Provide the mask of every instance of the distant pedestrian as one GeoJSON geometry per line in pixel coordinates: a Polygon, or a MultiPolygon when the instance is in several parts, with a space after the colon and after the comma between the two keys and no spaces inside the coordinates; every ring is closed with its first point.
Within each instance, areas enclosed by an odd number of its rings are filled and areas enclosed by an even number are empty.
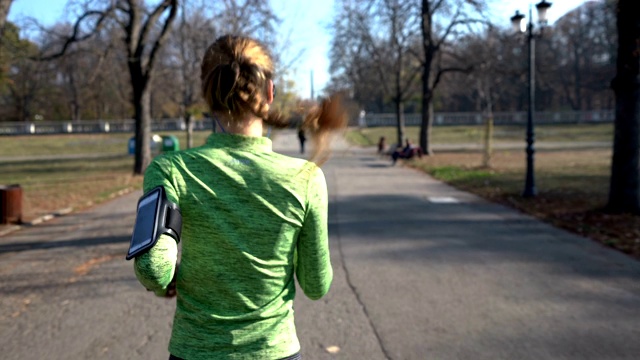
{"type": "Polygon", "coordinates": [[[378,153],[379,155],[383,155],[386,150],[387,145],[386,144],[386,138],[383,136],[381,136],[378,143],[378,153]]]}
{"type": "Polygon", "coordinates": [[[304,155],[305,149],[304,145],[305,147],[306,138],[304,129],[301,127],[298,132],[298,137],[300,144],[300,153],[304,155]]]}

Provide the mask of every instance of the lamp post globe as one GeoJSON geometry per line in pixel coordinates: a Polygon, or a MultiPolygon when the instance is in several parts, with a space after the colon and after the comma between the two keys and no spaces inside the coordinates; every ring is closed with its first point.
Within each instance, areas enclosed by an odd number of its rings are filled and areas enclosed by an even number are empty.
{"type": "Polygon", "coordinates": [[[524,32],[526,29],[525,27],[526,25],[524,21],[525,16],[518,11],[516,11],[515,15],[511,17],[511,21],[513,30],[516,33],[520,32],[524,32]]]}
{"type": "Polygon", "coordinates": [[[536,4],[536,8],[538,12],[538,22],[541,24],[547,24],[547,10],[551,7],[552,3],[545,1],[547,0],[542,0],[540,3],[536,4]]]}

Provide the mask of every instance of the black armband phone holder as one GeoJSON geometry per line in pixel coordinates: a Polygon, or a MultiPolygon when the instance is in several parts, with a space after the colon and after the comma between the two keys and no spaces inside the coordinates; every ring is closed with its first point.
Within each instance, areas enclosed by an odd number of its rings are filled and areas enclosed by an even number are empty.
{"type": "Polygon", "coordinates": [[[126,259],[129,260],[146,252],[155,245],[160,235],[166,234],[172,237],[178,242],[180,241],[182,222],[182,218],[180,210],[178,206],[167,199],[164,187],[158,186],[145,194],[138,200],[136,220],[129,248],[126,259]]]}

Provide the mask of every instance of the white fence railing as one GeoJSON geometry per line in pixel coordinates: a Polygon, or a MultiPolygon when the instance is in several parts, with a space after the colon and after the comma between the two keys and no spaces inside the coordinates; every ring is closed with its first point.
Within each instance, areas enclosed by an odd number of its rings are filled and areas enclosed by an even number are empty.
{"type": "MultiPolygon", "coordinates": [[[[51,134],[78,133],[135,133],[135,122],[132,118],[124,120],[113,120],[57,121],[15,122],[0,122],[0,135],[51,134]]],[[[614,112],[610,110],[603,110],[599,111],[561,112],[535,112],[534,119],[536,124],[569,123],[591,123],[614,122],[614,112]]],[[[483,114],[470,112],[463,113],[434,113],[434,126],[459,125],[478,125],[483,123],[483,114]]],[[[357,125],[369,127],[388,126],[396,126],[396,114],[366,114],[363,118],[357,119],[357,125]]],[[[514,125],[525,124],[527,120],[527,112],[496,112],[494,116],[494,125],[514,125]]],[[[151,131],[182,131],[186,129],[185,122],[181,119],[152,120],[151,131]]],[[[421,114],[405,114],[405,126],[419,126],[421,122],[421,114]]],[[[195,131],[213,129],[213,124],[211,120],[193,121],[195,131]]]]}
{"type": "MultiPolygon", "coordinates": [[[[50,134],[79,133],[135,133],[135,121],[132,119],[125,120],[90,120],[73,122],[57,121],[15,122],[0,122],[0,135],[50,134]]],[[[182,131],[186,129],[185,122],[181,119],[164,119],[151,122],[151,131],[182,131]]],[[[210,121],[194,121],[194,130],[212,130],[212,122],[210,121]]]]}
{"type": "MultiPolygon", "coordinates": [[[[536,112],[534,115],[534,120],[536,124],[570,123],[591,123],[614,122],[614,112],[610,110],[600,110],[598,111],[547,112],[536,112]]],[[[467,112],[462,113],[435,113],[433,124],[437,126],[454,125],[478,125],[484,123],[484,117],[483,113],[467,112]]],[[[367,114],[357,122],[359,126],[375,127],[380,126],[396,126],[396,114],[367,114]]],[[[499,125],[512,125],[525,124],[528,116],[527,112],[497,112],[493,114],[494,124],[499,125]]],[[[405,114],[405,126],[419,126],[421,123],[421,114],[405,114]]]]}

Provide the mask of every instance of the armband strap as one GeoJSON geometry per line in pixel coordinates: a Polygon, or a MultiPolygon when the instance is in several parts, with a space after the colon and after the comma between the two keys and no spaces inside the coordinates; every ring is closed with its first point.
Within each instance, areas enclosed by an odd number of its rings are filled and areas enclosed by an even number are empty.
{"type": "Polygon", "coordinates": [[[166,192],[162,186],[158,186],[142,196],[138,202],[136,220],[128,252],[126,258],[128,260],[140,255],[152,248],[156,243],[161,234],[166,234],[172,237],[176,242],[180,241],[182,222],[182,218],[180,210],[177,204],[173,203],[167,199],[166,192]]]}
{"type": "Polygon", "coordinates": [[[174,234],[167,232],[167,234],[173,237],[179,243],[181,236],[182,220],[182,216],[180,211],[176,204],[167,201],[167,211],[165,219],[165,228],[172,230],[174,234]]]}

